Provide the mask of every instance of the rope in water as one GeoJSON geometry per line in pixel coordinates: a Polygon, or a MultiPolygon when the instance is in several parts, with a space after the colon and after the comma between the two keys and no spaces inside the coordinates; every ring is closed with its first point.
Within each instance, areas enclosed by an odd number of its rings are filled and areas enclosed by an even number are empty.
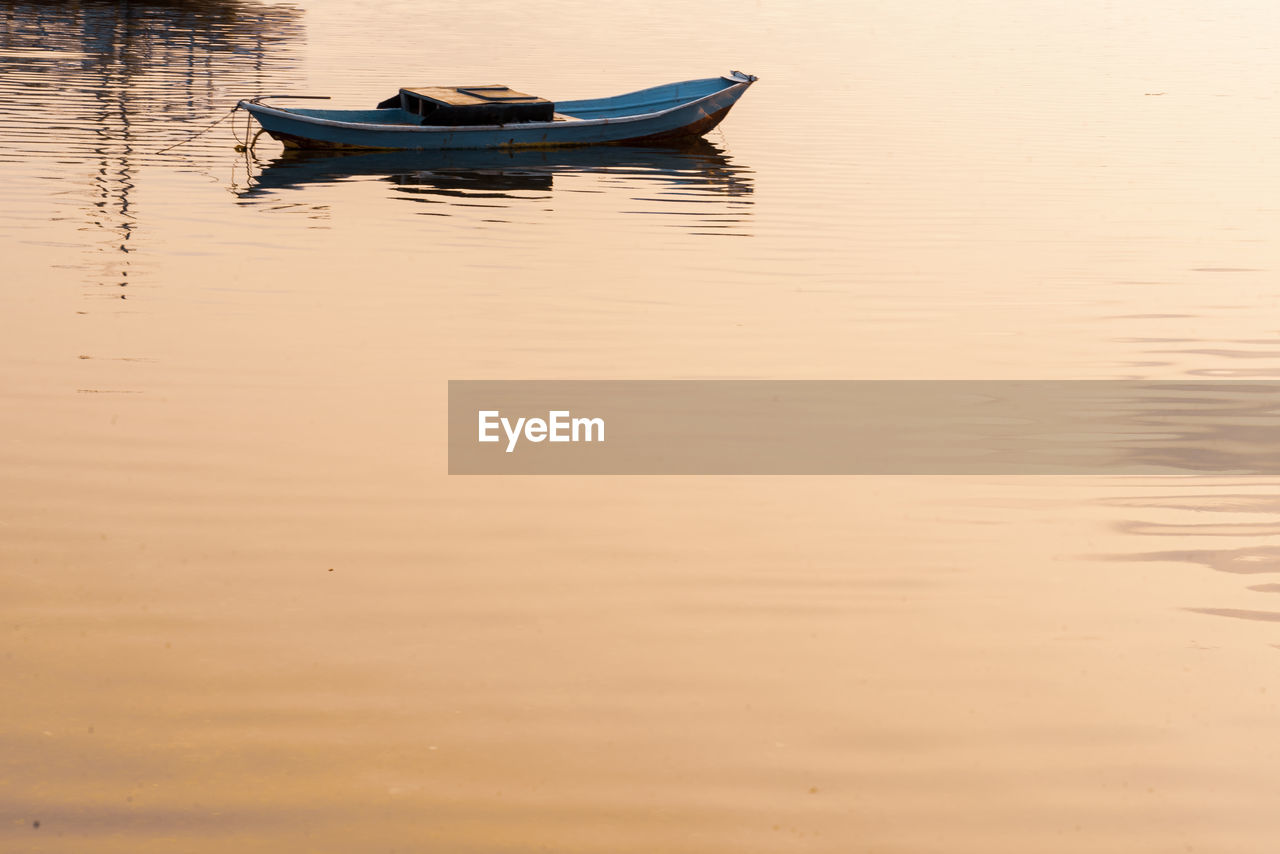
{"type": "MultiPolygon", "coordinates": [[[[264,130],[260,128],[255,134],[251,134],[253,116],[246,109],[246,121],[245,137],[242,141],[233,122],[232,131],[237,143],[234,150],[241,151],[251,151],[264,130]]],[[[206,133],[235,113],[240,107],[239,103],[214,122],[186,139],[160,150],[156,154],[161,154],[188,143],[206,133]]],[[[283,98],[290,98],[302,100],[329,100],[329,96],[285,95],[262,96],[264,97],[283,98]]],[[[261,99],[253,99],[255,103],[261,99]]]]}
{"type": "Polygon", "coordinates": [[[232,107],[229,111],[210,125],[181,141],[156,152],[156,154],[161,154],[188,143],[208,132],[232,115],[239,109],[238,105],[232,107]]]}
{"type": "Polygon", "coordinates": [[[260,128],[255,135],[250,136],[252,125],[252,115],[246,111],[246,118],[245,137],[242,141],[233,122],[232,127],[232,133],[237,143],[235,150],[239,152],[247,152],[252,150],[259,136],[264,132],[260,128]]]}

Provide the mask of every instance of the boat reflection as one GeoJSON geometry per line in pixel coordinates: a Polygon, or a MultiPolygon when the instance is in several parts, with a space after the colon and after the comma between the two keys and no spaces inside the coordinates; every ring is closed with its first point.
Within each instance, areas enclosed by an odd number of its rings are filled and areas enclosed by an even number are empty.
{"type": "Polygon", "coordinates": [[[335,154],[288,151],[265,163],[238,194],[245,202],[278,203],[291,191],[361,180],[389,183],[392,197],[425,204],[467,206],[515,206],[549,199],[561,192],[613,193],[631,203],[643,202],[643,213],[678,213],[689,217],[688,224],[713,227],[741,225],[749,211],[753,189],[752,171],[736,164],[722,148],[705,139],[698,139],[676,146],[654,147],[610,146],[541,150],[419,152],[378,152],[335,154]]]}

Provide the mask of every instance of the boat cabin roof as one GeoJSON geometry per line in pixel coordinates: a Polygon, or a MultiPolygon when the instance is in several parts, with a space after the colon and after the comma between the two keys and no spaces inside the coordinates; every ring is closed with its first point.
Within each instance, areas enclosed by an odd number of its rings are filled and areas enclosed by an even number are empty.
{"type": "Polygon", "coordinates": [[[441,86],[406,87],[400,91],[445,105],[454,106],[469,106],[503,104],[528,104],[549,103],[544,99],[519,92],[502,85],[484,85],[482,86],[459,86],[455,87],[441,86]]]}

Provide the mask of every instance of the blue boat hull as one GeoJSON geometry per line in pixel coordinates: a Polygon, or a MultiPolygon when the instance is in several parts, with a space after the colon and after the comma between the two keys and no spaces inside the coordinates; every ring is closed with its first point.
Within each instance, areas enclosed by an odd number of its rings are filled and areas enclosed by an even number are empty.
{"type": "Polygon", "coordinates": [[[310,149],[433,150],[545,148],[552,147],[663,142],[683,138],[701,136],[719,124],[755,78],[735,72],[724,77],[675,83],[604,99],[559,102],[557,121],[481,126],[435,126],[418,124],[416,117],[397,109],[351,110],[286,109],[259,103],[260,99],[241,101],[238,105],[252,114],[265,131],[289,148],[310,149]]]}

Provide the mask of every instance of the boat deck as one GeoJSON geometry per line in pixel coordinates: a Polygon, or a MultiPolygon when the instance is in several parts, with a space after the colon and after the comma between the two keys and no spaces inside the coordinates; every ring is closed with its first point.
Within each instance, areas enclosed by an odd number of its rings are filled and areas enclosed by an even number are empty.
{"type": "MultiPolygon", "coordinates": [[[[421,117],[398,108],[392,108],[368,110],[332,110],[301,108],[288,108],[289,112],[309,117],[348,122],[358,122],[368,124],[419,126],[424,122],[421,117]]],[[[554,116],[554,122],[575,121],[580,117],[558,112],[554,116]]]]}
{"type": "MultiPolygon", "coordinates": [[[[667,110],[699,97],[711,94],[725,87],[724,78],[712,78],[665,85],[608,98],[557,102],[554,120],[558,122],[625,117],[667,110]]],[[[286,111],[302,116],[344,122],[401,126],[406,125],[416,126],[422,124],[422,116],[396,107],[379,109],[355,110],[313,109],[289,107],[286,111]]]]}

